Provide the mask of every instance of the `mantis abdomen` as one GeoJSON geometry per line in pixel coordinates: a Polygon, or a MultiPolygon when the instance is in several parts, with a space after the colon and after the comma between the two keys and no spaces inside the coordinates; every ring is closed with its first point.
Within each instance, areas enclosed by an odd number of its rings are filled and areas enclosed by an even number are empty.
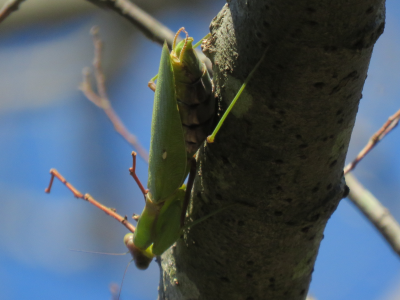
{"type": "MultiPolygon", "coordinates": [[[[175,46],[175,41],[171,55],[171,60],[174,73],[176,96],[184,132],[185,144],[188,155],[191,156],[197,151],[212,129],[213,121],[213,117],[215,114],[215,102],[213,84],[206,67],[199,59],[192,44],[193,38],[187,36],[186,38],[175,46]]],[[[176,37],[184,29],[182,28],[177,33],[176,37]]]]}

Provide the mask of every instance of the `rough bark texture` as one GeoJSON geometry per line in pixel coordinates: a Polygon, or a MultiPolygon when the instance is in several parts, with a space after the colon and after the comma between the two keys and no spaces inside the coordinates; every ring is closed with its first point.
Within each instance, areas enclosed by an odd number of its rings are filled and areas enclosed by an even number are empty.
{"type": "Polygon", "coordinates": [[[385,13],[384,0],[252,0],[231,0],[212,22],[210,27],[213,34],[207,49],[214,66],[214,80],[221,107],[226,108],[243,81],[269,44],[269,49],[263,63],[221,130],[214,143],[201,148],[198,157],[199,171],[194,188],[190,217],[195,220],[227,204],[238,203],[189,230],[161,259],[160,299],[269,299],[305,299],[325,226],[346,191],[342,170],[374,43],[383,31],[385,13]]]}

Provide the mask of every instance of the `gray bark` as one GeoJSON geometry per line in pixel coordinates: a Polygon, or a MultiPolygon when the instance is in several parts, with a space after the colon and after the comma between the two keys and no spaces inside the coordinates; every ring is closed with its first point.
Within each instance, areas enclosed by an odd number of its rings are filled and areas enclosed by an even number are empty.
{"type": "Polygon", "coordinates": [[[347,191],[342,171],[346,154],[374,44],[384,30],[385,0],[246,0],[231,0],[212,22],[210,28],[213,35],[207,53],[213,62],[216,91],[221,108],[225,108],[269,44],[267,56],[219,133],[214,144],[208,144],[200,149],[198,157],[199,170],[192,196],[190,219],[195,220],[225,205],[237,204],[187,231],[183,237],[161,257],[160,299],[270,299],[305,299],[326,223],[347,191]]]}

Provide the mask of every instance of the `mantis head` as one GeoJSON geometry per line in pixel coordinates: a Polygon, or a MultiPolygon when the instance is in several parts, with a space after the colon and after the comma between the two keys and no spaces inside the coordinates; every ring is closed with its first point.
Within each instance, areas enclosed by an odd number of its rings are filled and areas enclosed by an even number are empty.
{"type": "Polygon", "coordinates": [[[193,47],[193,38],[188,36],[188,34],[182,26],[175,36],[172,48],[171,55],[170,53],[172,65],[174,69],[175,80],[179,82],[191,83],[201,77],[205,71],[203,64],[199,59],[193,47]],[[178,36],[183,31],[186,35],[185,39],[176,44],[178,36]]]}

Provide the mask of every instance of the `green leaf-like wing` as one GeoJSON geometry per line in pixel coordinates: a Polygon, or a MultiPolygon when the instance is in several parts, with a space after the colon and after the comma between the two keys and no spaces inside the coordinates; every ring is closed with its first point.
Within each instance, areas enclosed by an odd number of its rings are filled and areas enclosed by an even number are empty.
{"type": "Polygon", "coordinates": [[[187,159],[182,125],[176,101],[174,76],[169,52],[166,42],[163,47],[162,52],[155,95],[152,119],[151,140],[149,159],[149,168],[148,187],[152,201],[157,203],[172,195],[183,183],[186,173],[186,169],[187,159]]]}

